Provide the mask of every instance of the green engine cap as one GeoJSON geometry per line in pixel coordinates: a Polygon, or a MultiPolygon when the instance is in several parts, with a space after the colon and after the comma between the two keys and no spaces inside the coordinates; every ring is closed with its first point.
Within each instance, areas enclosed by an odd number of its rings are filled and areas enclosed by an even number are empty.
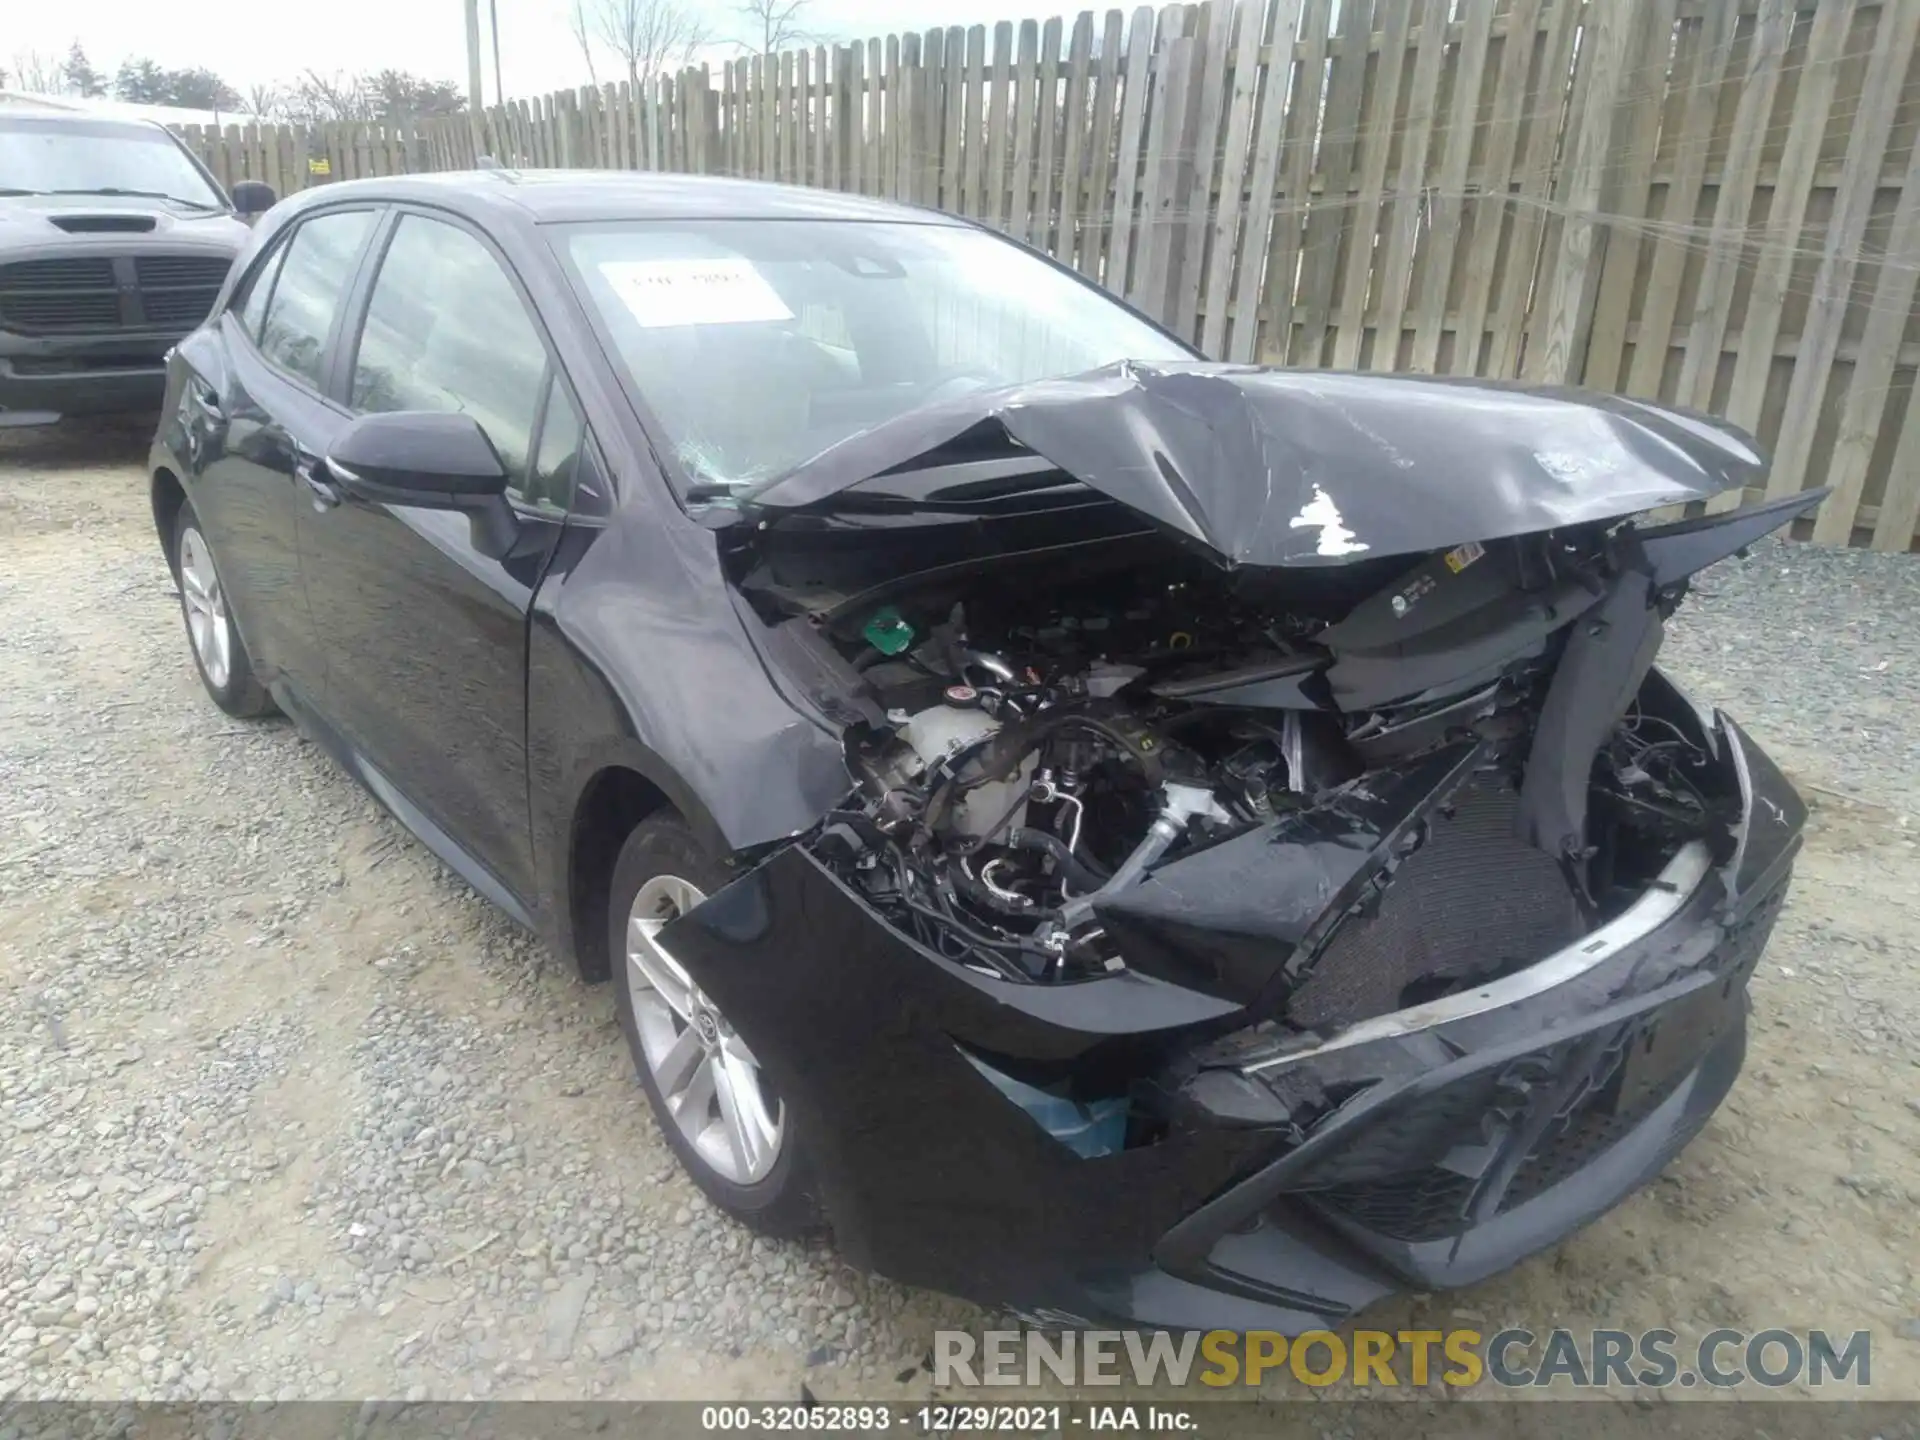
{"type": "Polygon", "coordinates": [[[863,628],[863,635],[875,649],[888,656],[896,655],[906,650],[913,642],[914,632],[911,626],[894,607],[888,606],[877,611],[863,628]]]}

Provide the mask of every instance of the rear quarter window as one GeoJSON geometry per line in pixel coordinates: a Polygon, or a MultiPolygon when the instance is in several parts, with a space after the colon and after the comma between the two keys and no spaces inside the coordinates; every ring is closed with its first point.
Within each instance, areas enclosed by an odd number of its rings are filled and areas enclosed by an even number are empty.
{"type": "Polygon", "coordinates": [[[240,298],[234,309],[238,321],[248,337],[258,342],[267,305],[277,276],[289,248],[283,241],[277,244],[243,283],[240,298]]]}

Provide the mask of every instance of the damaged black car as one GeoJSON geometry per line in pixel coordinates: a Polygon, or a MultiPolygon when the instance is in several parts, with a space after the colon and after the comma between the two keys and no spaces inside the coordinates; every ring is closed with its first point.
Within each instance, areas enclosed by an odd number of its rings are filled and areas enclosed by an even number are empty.
{"type": "Polygon", "coordinates": [[[327,186],[270,214],[207,326],[178,347],[153,462],[155,516],[202,681],[229,714],[288,713],[459,874],[614,990],[642,1088],[691,1176],[729,1213],[778,1234],[827,1227],[853,1262],[1054,1323],[1299,1330],[1333,1324],[1393,1289],[1466,1285],[1563,1238],[1648,1181],[1706,1123],[1741,1065],[1750,978],[1783,899],[1806,812],[1788,782],[1731,718],[1693,703],[1655,664],[1664,629],[1698,573],[1812,508],[1819,493],[1742,508],[1704,503],[1765,482],[1754,442],[1717,421],[1616,396],[1212,364],[1070,271],[973,225],[876,201],[704,178],[487,174],[327,186]]]}

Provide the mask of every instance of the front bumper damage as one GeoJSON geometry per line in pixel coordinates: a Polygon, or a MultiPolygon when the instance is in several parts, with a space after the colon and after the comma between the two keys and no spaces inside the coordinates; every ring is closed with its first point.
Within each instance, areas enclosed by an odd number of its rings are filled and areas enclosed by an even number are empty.
{"type": "Polygon", "coordinates": [[[1783,900],[1806,809],[1780,772],[1730,718],[1704,722],[1740,805],[1730,844],[1715,854],[1691,841],[1631,908],[1538,963],[1488,984],[1318,1036],[1259,1023],[1243,1000],[1130,970],[1067,986],[1020,986],[953,964],[895,931],[802,846],[789,846],[663,932],[662,940],[746,1035],[807,1136],[823,1203],[843,1254],[878,1273],[1062,1324],[1301,1330],[1331,1325],[1396,1289],[1467,1285],[1565,1237],[1647,1181],[1697,1133],[1731,1086],[1743,1056],[1748,982],[1783,900]],[[1132,1116],[1124,1147],[1083,1158],[1018,1105],[982,1069],[1038,1084],[1064,1073],[1128,1096],[1132,1116]]]}

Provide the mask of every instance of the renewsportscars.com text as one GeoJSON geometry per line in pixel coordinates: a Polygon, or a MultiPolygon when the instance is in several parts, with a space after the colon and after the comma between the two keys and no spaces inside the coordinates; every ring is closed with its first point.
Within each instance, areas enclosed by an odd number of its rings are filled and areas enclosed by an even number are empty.
{"type": "Polygon", "coordinates": [[[1290,1338],[1276,1332],[988,1331],[935,1333],[933,1376],[935,1385],[1153,1385],[1254,1386],[1285,1376],[1314,1387],[1347,1382],[1357,1387],[1426,1386],[1436,1379],[1449,1386],[1468,1387],[1486,1381],[1503,1388],[1567,1385],[1584,1388],[1847,1386],[1862,1389],[1871,1384],[1871,1332],[1716,1329],[1686,1341],[1674,1330],[1531,1330],[1509,1327],[1489,1334],[1472,1329],[1331,1332],[1314,1331],[1290,1338]]]}

